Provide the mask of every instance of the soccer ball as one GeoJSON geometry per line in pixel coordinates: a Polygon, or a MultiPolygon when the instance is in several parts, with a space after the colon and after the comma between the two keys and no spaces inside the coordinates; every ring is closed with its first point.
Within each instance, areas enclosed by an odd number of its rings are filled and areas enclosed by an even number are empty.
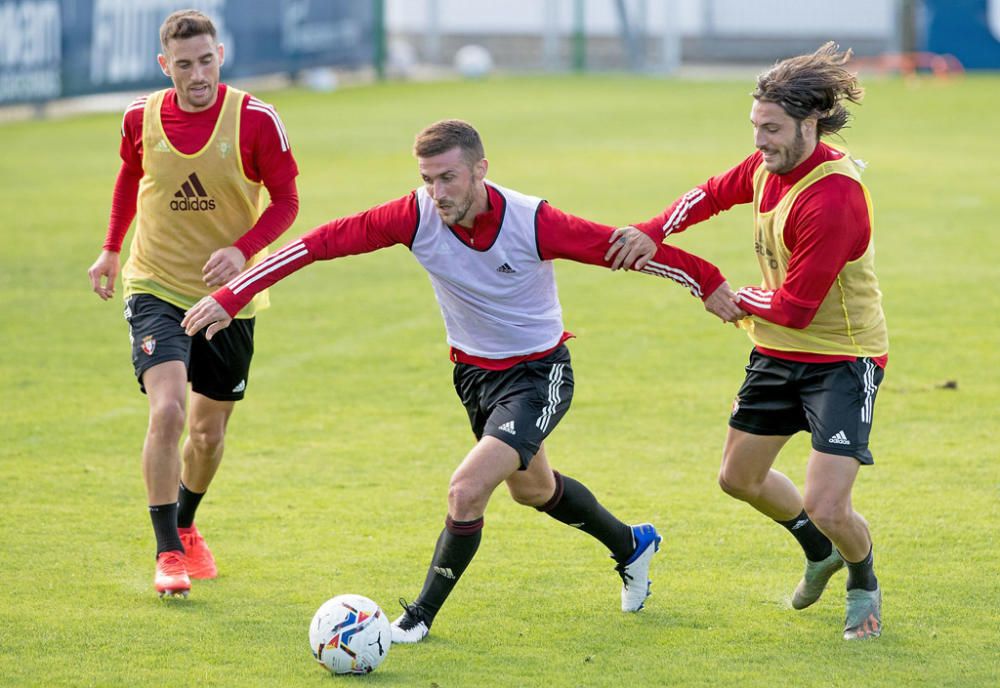
{"type": "Polygon", "coordinates": [[[493,68],[493,59],[489,51],[483,46],[472,44],[461,47],[456,53],[454,59],[455,69],[464,77],[468,79],[479,79],[488,76],[493,68]]]}
{"type": "Polygon", "coordinates": [[[309,641],[314,658],[333,674],[365,674],[374,671],[384,660],[391,646],[390,622],[383,611],[374,601],[360,595],[347,594],[334,597],[323,604],[314,615],[309,630],[309,641]]]}

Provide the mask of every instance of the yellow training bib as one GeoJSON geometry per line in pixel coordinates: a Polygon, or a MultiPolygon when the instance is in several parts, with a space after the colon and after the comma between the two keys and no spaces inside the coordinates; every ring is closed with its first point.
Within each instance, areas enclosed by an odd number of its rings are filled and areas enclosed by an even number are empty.
{"type": "MultiPolygon", "coordinates": [[[[202,149],[191,155],[182,153],[170,143],[163,128],[159,112],[166,90],[150,94],[145,105],[143,123],[143,176],[139,184],[136,230],[131,243],[130,254],[122,272],[125,297],[138,293],[148,293],[185,310],[214,290],[203,282],[202,268],[215,250],[232,245],[255,224],[260,215],[262,185],[248,179],[243,168],[239,144],[241,104],[245,93],[228,86],[214,131],[202,149]]],[[[264,290],[236,316],[240,318],[253,317],[258,309],[268,307],[268,296],[264,290]]],[[[244,268],[256,263],[266,255],[266,248],[248,261],[244,268]]]]}
{"type": "Polygon", "coordinates": [[[791,253],[784,243],[783,235],[785,223],[796,200],[805,189],[830,174],[843,174],[857,181],[864,193],[872,235],[865,253],[856,260],[848,262],[842,269],[809,325],[803,329],[787,328],[754,316],[745,327],[754,344],[768,349],[833,355],[880,356],[888,353],[888,336],[878,283],[874,268],[874,226],[870,194],[861,181],[859,165],[846,154],[841,158],[821,163],[790,189],[773,210],[765,213],[760,211],[760,201],[769,175],[762,163],[755,172],[754,183],[755,248],[763,277],[762,287],[771,290],[779,289],[785,278],[791,253]]]}

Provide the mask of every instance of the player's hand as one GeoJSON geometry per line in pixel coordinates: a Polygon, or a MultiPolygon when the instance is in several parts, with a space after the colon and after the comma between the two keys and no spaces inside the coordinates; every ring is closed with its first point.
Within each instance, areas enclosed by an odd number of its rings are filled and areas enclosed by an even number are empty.
{"type": "Polygon", "coordinates": [[[203,268],[203,278],[207,286],[213,287],[223,285],[241,272],[246,261],[242,251],[234,246],[217,249],[211,255],[203,268]]]}
{"type": "Polygon", "coordinates": [[[735,292],[733,292],[728,283],[724,281],[717,289],[704,300],[704,306],[706,310],[720,318],[724,322],[735,323],[749,315],[737,305],[735,292]]]}
{"type": "Polygon", "coordinates": [[[207,327],[205,335],[207,340],[211,340],[215,333],[227,327],[232,322],[232,318],[212,296],[206,296],[186,312],[181,324],[188,336],[193,336],[203,329],[207,327]]]}
{"type": "Polygon", "coordinates": [[[612,272],[619,269],[632,270],[641,270],[656,253],[657,245],[649,236],[634,227],[628,226],[616,229],[609,239],[610,247],[604,257],[605,261],[611,262],[612,272]]]}
{"type": "Polygon", "coordinates": [[[93,291],[99,295],[105,301],[113,297],[116,279],[120,268],[120,258],[118,252],[103,250],[88,272],[93,291]]]}

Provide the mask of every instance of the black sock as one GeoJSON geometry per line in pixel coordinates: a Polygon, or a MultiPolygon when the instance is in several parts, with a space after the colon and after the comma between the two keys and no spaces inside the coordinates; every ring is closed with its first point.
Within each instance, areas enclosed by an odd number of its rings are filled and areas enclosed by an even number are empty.
{"type": "Polygon", "coordinates": [[[624,562],[635,550],[631,527],[616,518],[600,504],[587,487],[573,479],[553,471],[556,482],[556,489],[551,499],[545,504],[536,508],[563,523],[579,529],[597,539],[609,549],[617,562],[624,562]]]}
{"type": "Polygon", "coordinates": [[[160,505],[152,505],[148,506],[157,542],[157,556],[163,552],[177,550],[184,552],[177,530],[177,502],[160,505]]]}
{"type": "Polygon", "coordinates": [[[848,590],[859,588],[869,591],[873,591],[877,588],[878,582],[873,570],[873,550],[870,549],[868,555],[861,561],[856,563],[846,562],[848,570],[847,585],[848,590]]]}
{"type": "Polygon", "coordinates": [[[446,519],[446,526],[439,536],[431,563],[422,589],[415,602],[424,613],[428,628],[443,604],[476,553],[481,540],[481,534],[484,523],[483,517],[470,521],[453,521],[450,515],[446,519]]]}
{"type": "Polygon", "coordinates": [[[832,542],[812,523],[804,509],[797,517],[787,521],[775,521],[788,530],[796,539],[802,547],[807,558],[812,562],[821,561],[832,554],[832,542]]]}
{"type": "Polygon", "coordinates": [[[177,524],[179,528],[190,528],[193,524],[196,511],[205,493],[198,493],[191,491],[180,481],[177,520],[177,524]]]}

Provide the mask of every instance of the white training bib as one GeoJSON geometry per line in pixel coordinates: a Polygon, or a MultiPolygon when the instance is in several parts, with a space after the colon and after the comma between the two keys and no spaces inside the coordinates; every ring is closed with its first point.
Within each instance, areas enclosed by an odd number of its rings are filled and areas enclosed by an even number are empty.
{"type": "Polygon", "coordinates": [[[504,205],[499,232],[493,244],[481,250],[467,246],[440,218],[433,201],[422,187],[416,191],[420,218],[411,248],[415,257],[428,272],[444,319],[448,344],[470,355],[486,358],[506,358],[544,351],[557,345],[563,335],[563,325],[552,263],[541,259],[536,239],[535,217],[542,199],[521,194],[486,182],[502,196],[504,205]]]}

